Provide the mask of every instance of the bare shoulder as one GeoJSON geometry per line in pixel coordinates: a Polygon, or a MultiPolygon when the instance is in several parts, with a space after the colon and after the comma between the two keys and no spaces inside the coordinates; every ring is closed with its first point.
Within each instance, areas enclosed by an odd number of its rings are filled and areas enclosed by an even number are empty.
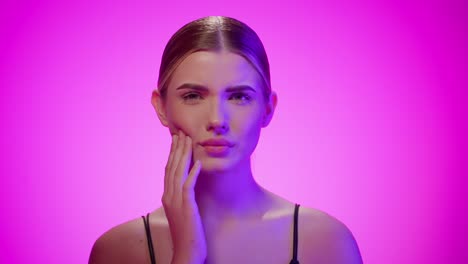
{"type": "Polygon", "coordinates": [[[357,243],[350,229],[342,222],[336,218],[320,210],[301,206],[299,212],[299,221],[298,225],[299,241],[298,252],[300,259],[308,263],[362,263],[361,257],[357,243]]]}
{"type": "Polygon", "coordinates": [[[139,217],[126,222],[125,222],[114,227],[102,234],[95,242],[91,251],[89,261],[90,264],[110,263],[149,263],[146,234],[145,231],[143,219],[139,217]]]}

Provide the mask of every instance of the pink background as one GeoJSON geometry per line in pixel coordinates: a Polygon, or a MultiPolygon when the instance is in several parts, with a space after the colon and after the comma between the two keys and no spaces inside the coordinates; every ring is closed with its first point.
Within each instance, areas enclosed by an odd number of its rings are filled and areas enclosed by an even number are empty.
{"type": "Polygon", "coordinates": [[[263,41],[270,59],[273,89],[279,93],[279,104],[271,125],[265,129],[253,158],[256,178],[261,184],[289,200],[324,210],[343,221],[353,231],[365,263],[461,263],[467,260],[466,152],[467,54],[467,1],[386,1],[349,2],[324,0],[320,2],[298,1],[254,3],[250,1],[174,1],[118,2],[114,1],[66,3],[62,1],[3,1],[0,14],[1,160],[1,187],[0,263],[86,263],[94,241],[111,227],[139,216],[159,206],[163,188],[163,171],[169,148],[169,132],[159,123],[150,103],[151,92],[155,87],[162,51],[170,36],[185,23],[205,15],[228,15],[244,21],[257,32],[263,41]]]}

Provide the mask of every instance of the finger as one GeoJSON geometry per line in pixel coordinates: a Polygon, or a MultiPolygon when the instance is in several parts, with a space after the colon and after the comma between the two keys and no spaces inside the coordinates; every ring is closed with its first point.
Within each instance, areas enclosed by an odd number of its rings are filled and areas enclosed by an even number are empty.
{"type": "Polygon", "coordinates": [[[192,166],[191,167],[192,159],[192,153],[193,151],[192,140],[189,136],[188,139],[186,143],[186,152],[183,176],[182,182],[183,184],[186,180],[188,176],[189,171],[192,166]]]}
{"type": "Polygon", "coordinates": [[[172,194],[168,191],[171,190],[170,185],[170,172],[173,162],[175,150],[176,150],[178,142],[178,136],[176,135],[172,135],[172,140],[169,157],[167,162],[166,167],[164,181],[164,190],[165,194],[169,195],[172,194]]]}
{"type": "Polygon", "coordinates": [[[192,148],[192,141],[190,137],[186,135],[186,139],[184,143],[184,148],[183,153],[176,172],[177,178],[177,185],[180,189],[178,190],[181,190],[182,186],[185,181],[187,177],[188,171],[190,167],[192,148]]]}
{"type": "Polygon", "coordinates": [[[175,134],[173,135],[172,136],[172,141],[170,150],[170,154],[167,163],[168,167],[171,167],[172,165],[174,154],[175,150],[176,150],[179,139],[179,136],[175,134]]]}
{"type": "Polygon", "coordinates": [[[192,192],[194,188],[202,167],[201,163],[198,159],[194,164],[194,165],[190,171],[189,175],[188,175],[187,179],[184,184],[184,191],[188,191],[189,190],[192,192]]]}
{"type": "Polygon", "coordinates": [[[182,131],[179,131],[179,139],[177,147],[174,156],[173,165],[172,163],[170,175],[171,175],[170,182],[171,180],[171,191],[173,195],[176,194],[177,190],[181,188],[176,186],[177,182],[177,178],[178,178],[176,174],[180,161],[183,151],[185,140],[185,136],[182,131]]]}
{"type": "Polygon", "coordinates": [[[180,142],[180,146],[178,147],[182,150],[178,164],[176,165],[176,169],[173,177],[174,187],[174,194],[179,193],[181,189],[182,185],[182,179],[184,178],[183,174],[185,169],[184,167],[186,156],[187,148],[186,146],[189,139],[189,137],[188,136],[184,136],[184,141],[180,142]]]}

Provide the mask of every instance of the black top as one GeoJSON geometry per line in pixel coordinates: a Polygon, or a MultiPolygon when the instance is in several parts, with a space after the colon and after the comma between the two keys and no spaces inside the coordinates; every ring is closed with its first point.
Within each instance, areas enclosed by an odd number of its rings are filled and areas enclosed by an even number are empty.
{"type": "MultiPolygon", "coordinates": [[[[298,233],[298,216],[299,204],[295,204],[294,219],[294,225],[293,246],[293,256],[289,264],[299,264],[299,262],[297,259],[297,255],[298,233]]],[[[142,216],[144,223],[149,251],[151,262],[152,264],[156,264],[155,256],[152,241],[149,223],[149,212],[146,216],[142,216]]]]}

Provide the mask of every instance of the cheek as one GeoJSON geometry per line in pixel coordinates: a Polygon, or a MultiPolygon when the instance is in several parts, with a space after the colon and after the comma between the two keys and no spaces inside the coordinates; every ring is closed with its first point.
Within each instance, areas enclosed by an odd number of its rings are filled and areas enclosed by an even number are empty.
{"type": "Polygon", "coordinates": [[[251,144],[253,145],[252,148],[255,148],[259,140],[261,129],[261,127],[258,122],[255,122],[250,128],[248,132],[248,139],[250,143],[251,144]]]}
{"type": "Polygon", "coordinates": [[[246,113],[246,115],[240,116],[237,120],[237,125],[236,126],[238,129],[239,134],[243,137],[246,142],[249,142],[249,145],[254,144],[254,148],[255,147],[258,141],[260,133],[261,127],[261,118],[258,113],[254,113],[250,112],[251,113],[246,113]]]}
{"type": "Polygon", "coordinates": [[[259,140],[260,132],[261,128],[258,124],[258,120],[250,120],[248,123],[244,120],[238,132],[237,138],[236,138],[239,142],[240,151],[239,154],[245,157],[250,157],[255,150],[258,144],[259,140]]]}
{"type": "Polygon", "coordinates": [[[169,109],[167,117],[168,119],[169,127],[171,134],[176,134],[180,130],[186,134],[193,137],[197,129],[197,124],[200,124],[199,119],[196,115],[194,115],[193,111],[186,111],[182,108],[179,107],[178,109],[174,108],[173,109],[169,109]]]}

